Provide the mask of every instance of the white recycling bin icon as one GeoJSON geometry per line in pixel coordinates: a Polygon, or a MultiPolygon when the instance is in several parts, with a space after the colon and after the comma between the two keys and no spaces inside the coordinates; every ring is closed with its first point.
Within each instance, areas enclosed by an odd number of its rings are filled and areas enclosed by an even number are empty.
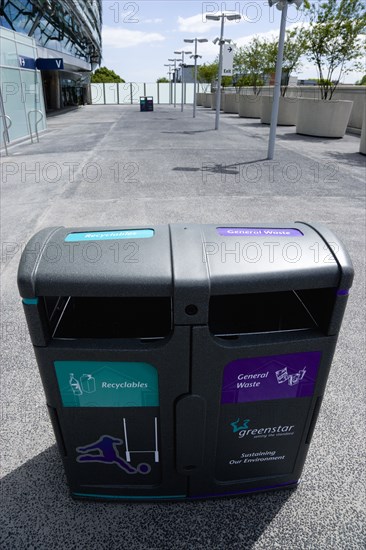
{"type": "Polygon", "coordinates": [[[96,387],[95,378],[90,374],[83,374],[80,379],[81,386],[84,393],[93,393],[96,391],[96,387]]]}
{"type": "Polygon", "coordinates": [[[79,396],[83,395],[84,393],[88,393],[88,394],[96,392],[96,382],[94,377],[90,374],[83,374],[80,378],[80,382],[74,375],[74,373],[70,373],[69,384],[71,388],[74,395],[79,396]]]}

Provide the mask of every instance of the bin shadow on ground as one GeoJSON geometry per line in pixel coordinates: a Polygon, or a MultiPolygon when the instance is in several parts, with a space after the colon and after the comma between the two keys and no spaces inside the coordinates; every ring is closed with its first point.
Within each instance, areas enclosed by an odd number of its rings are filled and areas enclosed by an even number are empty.
{"type": "Polygon", "coordinates": [[[224,549],[230,547],[250,549],[268,527],[295,491],[290,489],[232,498],[228,497],[211,501],[142,503],[75,501],[69,496],[64,473],[56,445],[55,444],[2,479],[2,501],[4,514],[0,539],[0,546],[5,548],[89,548],[178,549],[188,548],[190,541],[196,550],[207,548],[208,541],[212,540],[211,548],[224,549]]]}

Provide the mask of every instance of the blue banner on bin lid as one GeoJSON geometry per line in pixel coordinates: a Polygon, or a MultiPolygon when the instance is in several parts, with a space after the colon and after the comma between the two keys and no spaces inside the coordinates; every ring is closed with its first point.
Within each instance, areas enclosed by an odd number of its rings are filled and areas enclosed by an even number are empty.
{"type": "Polygon", "coordinates": [[[230,227],[220,227],[216,229],[220,236],[239,237],[237,236],[252,237],[301,237],[304,235],[300,230],[292,228],[272,228],[230,227]]]}
{"type": "Polygon", "coordinates": [[[86,232],[78,232],[70,233],[65,237],[65,242],[76,242],[97,241],[110,240],[133,239],[138,239],[149,238],[153,237],[155,233],[153,229],[132,229],[124,230],[123,229],[119,230],[99,231],[93,232],[94,231],[86,232]]]}

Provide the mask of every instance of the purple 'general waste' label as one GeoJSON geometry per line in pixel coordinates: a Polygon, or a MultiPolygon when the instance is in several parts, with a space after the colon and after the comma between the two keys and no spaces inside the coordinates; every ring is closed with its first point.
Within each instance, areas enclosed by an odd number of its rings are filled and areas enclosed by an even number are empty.
{"type": "Polygon", "coordinates": [[[295,398],[308,397],[313,395],[316,380],[322,352],[306,352],[300,353],[240,359],[227,364],[224,370],[221,403],[238,403],[288,398],[295,398]]]}
{"type": "Polygon", "coordinates": [[[216,229],[220,236],[227,236],[231,237],[235,236],[254,237],[301,237],[304,235],[300,230],[292,228],[261,228],[239,227],[221,227],[216,229]]]}

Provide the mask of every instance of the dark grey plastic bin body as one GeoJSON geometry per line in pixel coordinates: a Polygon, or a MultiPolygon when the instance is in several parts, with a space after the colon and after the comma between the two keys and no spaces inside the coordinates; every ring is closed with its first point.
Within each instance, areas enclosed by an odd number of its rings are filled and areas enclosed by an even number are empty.
{"type": "Polygon", "coordinates": [[[35,235],[24,250],[19,269],[18,284],[44,387],[48,408],[73,498],[121,500],[190,499],[239,494],[297,486],[317,419],[353,275],[352,264],[342,244],[327,228],[298,223],[256,226],[176,225],[141,228],[48,228],[35,235]]]}

